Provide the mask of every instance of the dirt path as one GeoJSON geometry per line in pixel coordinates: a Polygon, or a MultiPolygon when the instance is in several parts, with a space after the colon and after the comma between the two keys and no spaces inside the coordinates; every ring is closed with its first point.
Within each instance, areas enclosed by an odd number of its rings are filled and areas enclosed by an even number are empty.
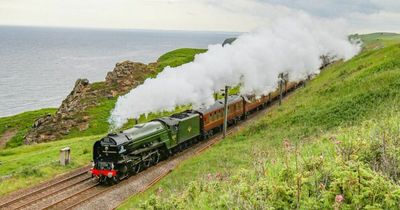
{"type": "Polygon", "coordinates": [[[8,141],[16,135],[17,131],[16,129],[8,129],[10,130],[6,130],[0,138],[0,149],[5,147],[8,141]]]}

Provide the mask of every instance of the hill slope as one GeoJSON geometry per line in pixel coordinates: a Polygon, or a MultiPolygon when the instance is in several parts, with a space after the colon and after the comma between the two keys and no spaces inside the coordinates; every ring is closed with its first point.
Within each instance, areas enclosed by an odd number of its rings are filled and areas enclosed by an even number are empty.
{"type": "Polygon", "coordinates": [[[148,191],[127,201],[121,208],[168,209],[255,209],[281,208],[320,209],[344,208],[348,209],[367,208],[398,209],[400,201],[400,186],[398,185],[400,165],[399,147],[400,143],[400,106],[400,45],[398,40],[379,44],[384,47],[374,48],[367,42],[365,52],[346,62],[338,62],[330,66],[304,88],[297,91],[280,107],[274,109],[261,120],[238,134],[228,138],[200,156],[187,161],[148,191]]]}

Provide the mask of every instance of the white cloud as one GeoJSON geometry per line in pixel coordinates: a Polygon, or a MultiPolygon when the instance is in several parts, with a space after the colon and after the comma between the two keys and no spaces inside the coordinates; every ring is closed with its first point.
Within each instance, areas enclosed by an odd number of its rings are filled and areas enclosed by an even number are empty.
{"type": "Polygon", "coordinates": [[[120,28],[168,29],[189,30],[249,31],[267,24],[279,17],[301,10],[316,16],[339,18],[348,20],[353,30],[369,31],[381,28],[386,29],[399,30],[394,20],[400,13],[400,2],[396,0],[356,0],[352,1],[344,0],[214,0],[83,0],[34,0],[0,0],[0,25],[25,25],[48,26],[120,28]],[[381,23],[382,27],[378,27],[372,23],[381,23]],[[379,18],[378,22],[372,18],[379,18]]]}
{"type": "MultiPolygon", "coordinates": [[[[252,15],[235,13],[216,6],[206,1],[181,1],[177,0],[173,1],[165,1],[115,0],[111,1],[107,0],[71,0],[67,1],[55,0],[38,0],[34,1],[22,0],[16,0],[12,1],[0,1],[0,24],[13,25],[67,26],[86,27],[129,28],[183,29],[190,30],[213,30],[248,31],[258,26],[263,19],[252,15]]],[[[244,5],[244,1],[239,1],[244,5]]]]}
{"type": "Polygon", "coordinates": [[[352,24],[352,32],[364,33],[379,32],[400,32],[400,13],[389,12],[385,11],[378,11],[380,12],[370,14],[354,13],[350,15],[349,20],[352,24]]]}

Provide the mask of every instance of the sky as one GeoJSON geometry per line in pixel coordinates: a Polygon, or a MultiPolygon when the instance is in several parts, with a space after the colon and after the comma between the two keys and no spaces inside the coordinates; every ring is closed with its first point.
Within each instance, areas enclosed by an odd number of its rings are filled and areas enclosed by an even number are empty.
{"type": "Polygon", "coordinates": [[[245,32],[269,25],[277,18],[295,13],[307,13],[313,16],[334,19],[338,19],[346,21],[351,32],[362,33],[379,31],[400,32],[400,0],[0,0],[0,25],[48,26],[67,27],[119,28],[124,29],[151,29],[174,30],[217,31],[224,31],[245,32]]]}

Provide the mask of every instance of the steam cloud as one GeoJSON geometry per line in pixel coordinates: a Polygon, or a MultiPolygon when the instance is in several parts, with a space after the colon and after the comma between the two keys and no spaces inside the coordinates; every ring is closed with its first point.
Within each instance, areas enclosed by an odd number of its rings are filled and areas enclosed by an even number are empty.
{"type": "Polygon", "coordinates": [[[277,87],[278,73],[288,71],[290,80],[297,80],[305,78],[309,73],[317,73],[322,62],[319,56],[328,55],[337,59],[349,59],[358,53],[360,49],[360,43],[353,43],[348,40],[348,35],[345,29],[345,23],[339,20],[316,19],[304,14],[293,17],[288,17],[277,19],[267,28],[263,28],[253,32],[242,35],[231,45],[210,45],[207,52],[196,56],[194,61],[176,68],[166,67],[156,78],[148,79],[142,84],[127,94],[119,98],[109,120],[114,128],[119,128],[130,118],[136,118],[143,114],[165,110],[172,110],[179,105],[191,104],[195,107],[211,105],[214,101],[213,93],[221,89],[226,85],[233,86],[240,84],[242,94],[254,93],[258,95],[272,91],[277,87]]]}

